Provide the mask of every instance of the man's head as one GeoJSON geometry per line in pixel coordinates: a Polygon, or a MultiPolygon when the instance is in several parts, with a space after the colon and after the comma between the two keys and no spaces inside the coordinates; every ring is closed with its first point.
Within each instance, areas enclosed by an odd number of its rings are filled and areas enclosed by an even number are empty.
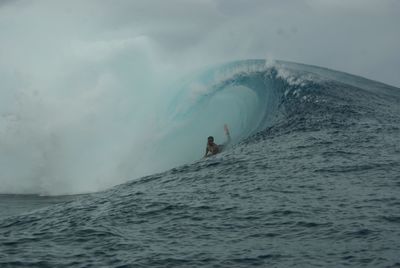
{"type": "Polygon", "coordinates": [[[208,139],[208,144],[210,144],[210,145],[214,143],[214,138],[211,136],[209,136],[208,139]]]}

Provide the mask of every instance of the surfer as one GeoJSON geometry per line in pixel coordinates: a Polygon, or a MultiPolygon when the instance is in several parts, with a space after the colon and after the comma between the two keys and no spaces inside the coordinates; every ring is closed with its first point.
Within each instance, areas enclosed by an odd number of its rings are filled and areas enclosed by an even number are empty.
{"type": "Polygon", "coordinates": [[[208,137],[208,140],[206,150],[204,157],[208,157],[219,153],[230,143],[231,139],[229,130],[227,124],[225,124],[224,127],[224,131],[227,138],[227,140],[224,144],[220,145],[215,144],[214,142],[214,138],[211,136],[208,137]]]}

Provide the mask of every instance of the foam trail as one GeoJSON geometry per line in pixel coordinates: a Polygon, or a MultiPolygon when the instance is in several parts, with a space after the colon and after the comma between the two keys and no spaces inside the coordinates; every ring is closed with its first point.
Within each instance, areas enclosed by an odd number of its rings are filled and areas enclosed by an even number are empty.
{"type": "MultiPolygon", "coordinates": [[[[143,75],[155,76],[151,67],[143,68],[147,59],[136,63],[141,65],[142,71],[134,70],[136,66],[125,59],[122,63],[117,57],[92,64],[78,60],[75,64],[80,67],[77,71],[67,68],[63,70],[67,77],[50,77],[43,83],[40,76],[32,75],[31,70],[22,70],[33,77],[24,84],[11,88],[4,88],[7,97],[2,100],[13,105],[2,110],[1,125],[1,139],[2,187],[1,192],[32,193],[69,193],[95,191],[116,183],[119,179],[140,174],[122,165],[127,156],[132,162],[139,161],[138,155],[131,155],[131,151],[144,151],[140,147],[151,139],[155,110],[145,108],[144,103],[151,103],[155,108],[157,99],[151,95],[157,94],[151,81],[139,77],[143,75]],[[121,69],[102,69],[111,64],[119,65],[121,69]],[[91,67],[93,73],[87,72],[91,67]]],[[[122,56],[131,55],[138,48],[124,49],[122,56]]],[[[42,69],[43,73],[47,73],[51,66],[42,69]]]]}

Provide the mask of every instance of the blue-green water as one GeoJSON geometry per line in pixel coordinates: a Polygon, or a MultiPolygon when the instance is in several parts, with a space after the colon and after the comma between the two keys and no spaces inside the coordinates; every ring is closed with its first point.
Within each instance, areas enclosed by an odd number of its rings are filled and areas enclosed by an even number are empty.
{"type": "MultiPolygon", "coordinates": [[[[233,87],[247,87],[268,104],[247,137],[243,138],[219,155],[126,183],[99,193],[66,197],[1,196],[0,229],[0,267],[278,267],[400,267],[400,89],[346,74],[310,66],[282,63],[291,76],[287,77],[275,68],[258,68],[234,73],[225,81],[211,87],[211,92],[233,87]]],[[[262,61],[246,61],[240,66],[263,65],[262,61]]],[[[209,92],[204,101],[214,98],[209,92]]],[[[199,148],[200,156],[204,148],[199,148]]]]}

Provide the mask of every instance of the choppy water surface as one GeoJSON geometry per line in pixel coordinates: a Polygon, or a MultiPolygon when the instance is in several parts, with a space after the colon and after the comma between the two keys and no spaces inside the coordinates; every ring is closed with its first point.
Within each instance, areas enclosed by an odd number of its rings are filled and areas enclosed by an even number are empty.
{"type": "Polygon", "coordinates": [[[264,111],[270,113],[253,134],[219,155],[121,185],[104,192],[79,196],[27,212],[3,213],[0,219],[0,267],[200,267],[317,267],[400,267],[400,139],[400,89],[356,77],[310,66],[288,65],[297,79],[305,75],[309,78],[296,83],[272,69],[235,74],[217,87],[225,87],[234,85],[247,86],[255,91],[268,90],[274,93],[268,95],[276,109],[264,111]]]}

